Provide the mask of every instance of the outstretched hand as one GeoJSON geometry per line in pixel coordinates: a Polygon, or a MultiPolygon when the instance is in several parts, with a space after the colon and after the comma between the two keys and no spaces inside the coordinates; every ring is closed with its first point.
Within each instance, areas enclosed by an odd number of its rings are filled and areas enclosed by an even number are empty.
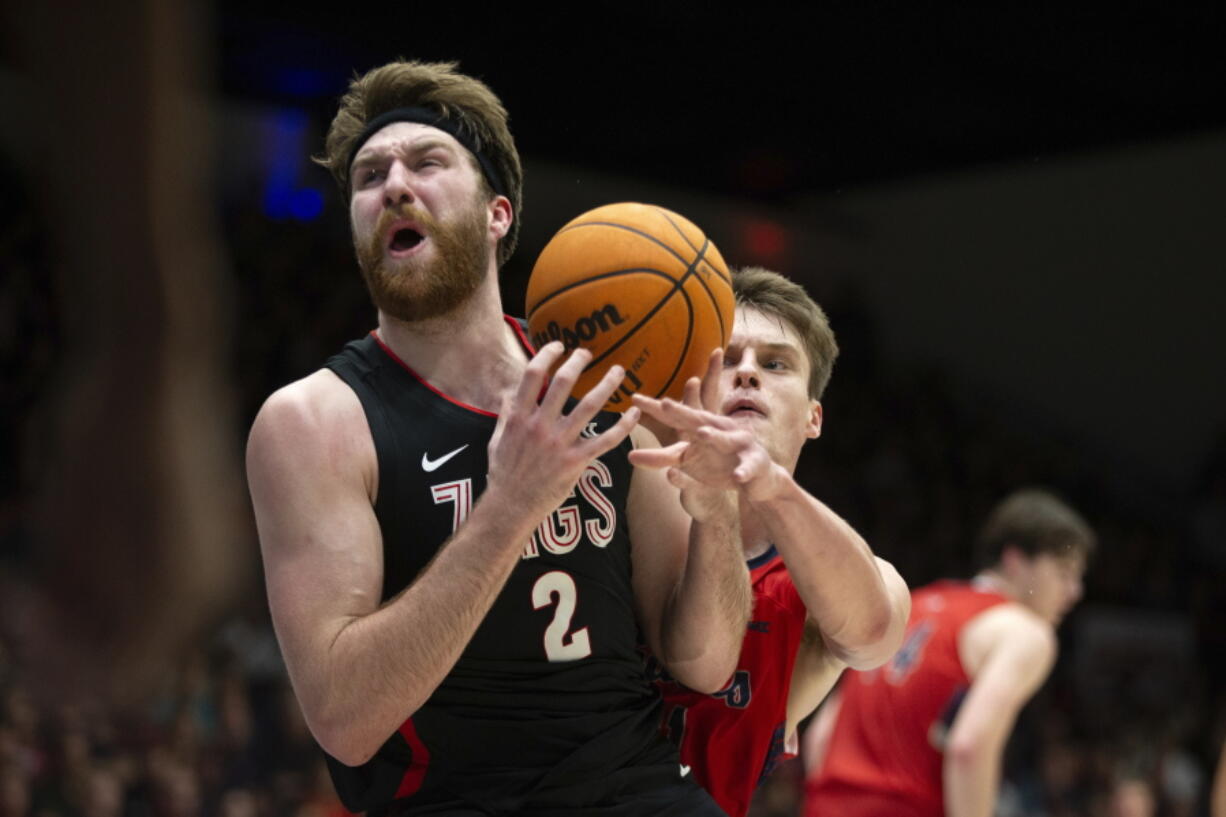
{"type": "Polygon", "coordinates": [[[542,347],[529,363],[515,393],[504,399],[495,430],[488,447],[489,459],[488,485],[510,495],[509,507],[542,518],[563,503],[589,462],[620,444],[638,422],[640,411],[632,406],[617,423],[595,437],[587,438],[580,434],[623,380],[623,367],[615,366],[566,414],[563,410],[578,378],[591,359],[591,352],[577,348],[558,369],[538,402],[550,370],[565,352],[562,343],[552,342],[542,347]]]}
{"type": "Polygon", "coordinates": [[[712,355],[704,379],[692,378],[686,384],[683,401],[659,400],[635,394],[632,401],[646,415],[677,432],[681,440],[667,447],[632,451],[629,460],[636,466],[669,469],[669,480],[684,491],[695,483],[720,491],[741,490],[752,502],[768,499],[780,490],[782,469],[775,465],[754,434],[732,419],[716,413],[720,402],[719,377],[722,366],[722,351],[717,349],[712,355]]]}

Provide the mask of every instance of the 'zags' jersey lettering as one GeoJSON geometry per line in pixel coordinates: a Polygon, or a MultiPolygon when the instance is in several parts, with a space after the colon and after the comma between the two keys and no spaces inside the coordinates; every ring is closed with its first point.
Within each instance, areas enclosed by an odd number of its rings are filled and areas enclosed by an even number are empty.
{"type": "MultiPolygon", "coordinates": [[[[563,555],[575,549],[585,531],[593,545],[604,549],[612,540],[617,522],[615,507],[600,489],[612,487],[612,476],[608,467],[601,460],[594,460],[587,465],[576,485],[579,494],[599,517],[583,521],[577,504],[569,501],[575,498],[575,487],[570,490],[568,500],[543,520],[525,546],[521,559],[528,559],[538,557],[542,548],[547,552],[556,555],[563,555]]],[[[454,503],[452,533],[467,519],[473,504],[472,479],[465,479],[429,486],[434,504],[454,503]]]]}

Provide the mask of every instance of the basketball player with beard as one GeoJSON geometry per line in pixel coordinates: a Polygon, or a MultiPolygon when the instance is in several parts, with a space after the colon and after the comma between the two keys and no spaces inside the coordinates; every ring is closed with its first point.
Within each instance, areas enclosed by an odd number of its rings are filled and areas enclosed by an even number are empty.
{"type": "Polygon", "coordinates": [[[378,313],[378,329],[348,345],[319,371],[272,394],[251,430],[247,459],[271,610],[293,687],[347,809],[372,813],[593,815],[720,814],[708,796],[684,774],[674,749],[657,734],[658,707],[638,655],[639,633],[675,674],[697,689],[716,690],[732,672],[748,613],[748,582],[737,539],[734,495],[693,484],[679,494],[659,472],[630,468],[630,447],[657,445],[632,409],[620,417],[598,412],[624,375],[616,366],[579,402],[567,397],[590,354],[551,342],[533,354],[519,322],[503,315],[496,275],[517,241],[523,175],[504,109],[488,87],[445,64],[396,62],[354,80],[330,129],[322,161],[347,196],[357,257],[378,313]]]}

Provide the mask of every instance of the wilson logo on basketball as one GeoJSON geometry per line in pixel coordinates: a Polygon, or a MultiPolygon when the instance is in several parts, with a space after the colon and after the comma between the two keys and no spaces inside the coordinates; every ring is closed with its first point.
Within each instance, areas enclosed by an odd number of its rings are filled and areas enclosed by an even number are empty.
{"type": "Polygon", "coordinates": [[[615,305],[609,304],[592,312],[590,316],[581,317],[573,327],[560,327],[556,321],[551,321],[542,332],[535,333],[532,338],[533,344],[538,348],[553,340],[561,340],[566,350],[571,350],[616,326],[623,324],[626,319],[621,316],[615,305]]]}

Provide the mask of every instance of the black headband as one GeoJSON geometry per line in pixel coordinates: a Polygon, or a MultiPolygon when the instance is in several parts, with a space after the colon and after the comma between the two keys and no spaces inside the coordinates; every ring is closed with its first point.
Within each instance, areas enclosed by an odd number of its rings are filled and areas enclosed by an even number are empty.
{"type": "Polygon", "coordinates": [[[477,160],[487,181],[496,194],[510,198],[502,179],[492,161],[481,151],[477,149],[475,141],[466,128],[439,112],[422,107],[402,107],[385,112],[369,122],[356,139],[351,149],[348,159],[348,165],[350,169],[358,152],[364,143],[378,131],[393,122],[404,121],[425,124],[448,133],[464,146],[477,160]]]}

